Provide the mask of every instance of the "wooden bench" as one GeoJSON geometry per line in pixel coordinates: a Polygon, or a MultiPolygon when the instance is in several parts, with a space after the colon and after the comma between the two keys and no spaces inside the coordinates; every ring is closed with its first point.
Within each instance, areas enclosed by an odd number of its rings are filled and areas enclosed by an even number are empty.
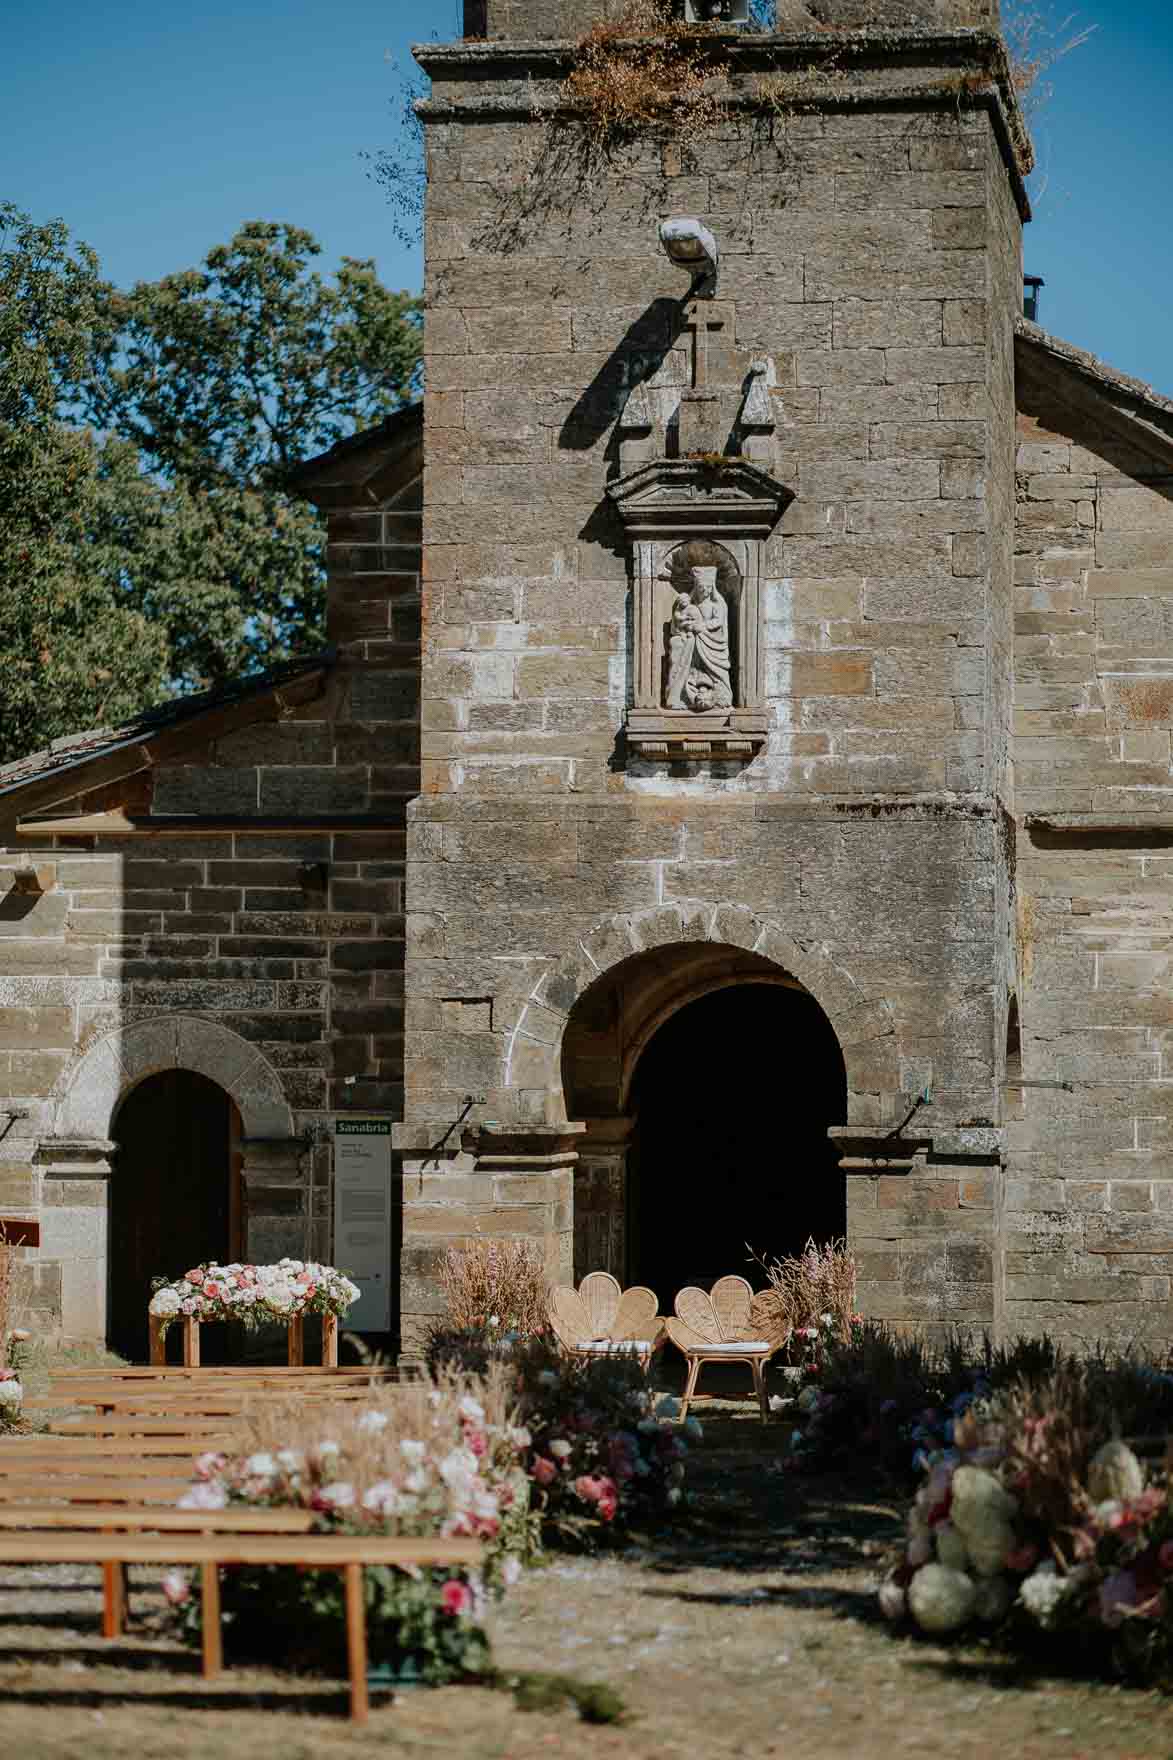
{"type": "Polygon", "coordinates": [[[49,1506],[42,1509],[42,1531],[30,1532],[27,1507],[0,1508],[0,1565],[92,1564],[104,1567],[103,1634],[115,1638],[125,1627],[124,1569],[131,1565],[198,1565],[201,1573],[202,1611],[202,1671],[205,1679],[215,1679],[223,1669],[219,1570],[225,1566],[285,1565],[339,1571],[343,1574],[351,1719],[358,1724],[368,1721],[366,1621],[362,1573],[364,1566],[386,1565],[399,1568],[473,1566],[481,1562],[484,1548],[479,1541],[463,1539],[417,1539],[308,1533],[302,1524],[313,1518],[300,1512],[235,1512],[162,1512],[156,1509],[108,1508],[86,1512],[49,1506]],[[24,1530],[16,1535],[5,1530],[16,1525],[24,1530]],[[267,1525],[257,1526],[263,1516],[272,1518],[267,1525]]]}

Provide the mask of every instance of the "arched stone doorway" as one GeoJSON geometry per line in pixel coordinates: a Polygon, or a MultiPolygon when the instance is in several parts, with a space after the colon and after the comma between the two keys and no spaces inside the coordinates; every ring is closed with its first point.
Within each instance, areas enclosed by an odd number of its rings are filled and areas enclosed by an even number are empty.
{"type": "Polygon", "coordinates": [[[846,1117],[846,1082],[842,1055],[826,1017],[806,991],[780,984],[748,982],[710,992],[676,1010],[654,1033],[636,1066],[629,1102],[634,1121],[627,1166],[627,1280],[651,1285],[666,1305],[686,1282],[708,1287],[721,1275],[734,1271],[760,1282],[748,1260],[747,1246],[769,1258],[801,1251],[808,1238],[825,1241],[845,1235],[845,1181],[827,1131],[846,1117]]]}
{"type": "MultiPolygon", "coordinates": [[[[39,1142],[36,1160],[46,1182],[40,1259],[60,1269],[63,1336],[91,1340],[125,1336],[129,1321],[109,1311],[125,1279],[110,1271],[115,1219],[111,1214],[118,1150],[134,1127],[134,1093],[159,1077],[200,1078],[219,1098],[204,1110],[223,1118],[226,1103],[235,1111],[242,1193],[238,1232],[225,1244],[198,1251],[190,1229],[167,1247],[179,1247],[181,1271],[204,1257],[240,1256],[260,1262],[291,1255],[326,1257],[325,1241],[313,1239],[310,1143],[293,1133],[292,1115],[279,1075],[256,1046],[215,1020],[171,1013],[121,1027],[92,1043],[65,1075],[55,1100],[54,1130],[39,1142]]],[[[133,1277],[124,1299],[142,1312],[146,1298],[133,1277]]],[[[166,1165],[167,1150],[148,1147],[153,1177],[166,1165]]],[[[147,1275],[161,1275],[168,1267],[158,1261],[147,1275]]],[[[217,1144],[224,1142],[219,1124],[213,1128],[217,1144]]]]}
{"type": "Polygon", "coordinates": [[[843,1054],[827,1015],[802,983],[767,957],[745,948],[698,940],[650,949],[618,963],[585,989],[571,1008],[562,1043],[562,1079],[568,1116],[585,1122],[574,1183],[574,1273],[605,1268],[624,1281],[647,1282],[667,1305],[682,1284],[748,1270],[746,1243],[769,1256],[800,1250],[810,1235],[823,1241],[845,1233],[845,1183],[827,1130],[847,1119],[847,1081],[843,1054]]]}
{"type": "MultiPolygon", "coordinates": [[[[125,1095],[112,1122],[112,1136],[116,1146],[110,1183],[108,1338],[109,1347],[136,1361],[144,1356],[147,1345],[146,1311],[152,1276],[177,1277],[193,1265],[211,1260],[229,1262],[241,1255],[244,1233],[240,1112],[230,1095],[213,1080],[189,1070],[171,1069],[145,1078],[125,1095]]],[[[207,1341],[213,1353],[221,1342],[219,1328],[207,1341]]]]}

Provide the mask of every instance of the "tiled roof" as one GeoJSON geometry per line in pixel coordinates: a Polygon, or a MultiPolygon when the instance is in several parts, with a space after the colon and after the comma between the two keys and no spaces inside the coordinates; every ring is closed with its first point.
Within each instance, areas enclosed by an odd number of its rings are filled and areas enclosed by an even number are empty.
{"type": "Polygon", "coordinates": [[[296,657],[265,672],[239,677],[213,690],[170,700],[144,711],[116,727],[99,728],[60,738],[44,749],[0,767],[0,795],[48,779],[145,740],[162,731],[174,729],[209,712],[263,697],[267,693],[321,670],[334,659],[334,648],[296,657]]]}
{"type": "Polygon", "coordinates": [[[1117,405],[1130,407],[1164,436],[1173,439],[1173,400],[1158,393],[1148,383],[1117,371],[1091,353],[1054,336],[1024,318],[1018,318],[1015,325],[1017,338],[1074,375],[1088,388],[1107,396],[1117,405]]]}

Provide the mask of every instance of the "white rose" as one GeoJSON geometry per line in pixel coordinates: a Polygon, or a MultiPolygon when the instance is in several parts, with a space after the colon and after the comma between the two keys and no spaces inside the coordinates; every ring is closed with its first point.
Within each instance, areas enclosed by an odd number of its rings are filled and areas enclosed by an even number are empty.
{"type": "Polygon", "coordinates": [[[403,1501],[397,1488],[391,1480],[375,1482],[362,1497],[362,1506],[369,1511],[384,1515],[392,1515],[400,1512],[403,1501]]]}
{"type": "Polygon", "coordinates": [[[565,1460],[572,1452],[572,1445],[568,1440],[561,1438],[556,1438],[549,1442],[549,1451],[556,1459],[565,1460]]]}
{"type": "Polygon", "coordinates": [[[203,1510],[213,1510],[225,1508],[228,1503],[228,1495],[223,1486],[215,1482],[204,1482],[193,1485],[178,1501],[177,1507],[182,1509],[203,1510]]]}
{"type": "Polygon", "coordinates": [[[20,1406],[23,1396],[23,1388],[19,1379],[11,1378],[4,1380],[0,1380],[0,1405],[20,1406]]]}
{"type": "Polygon", "coordinates": [[[366,1433],[376,1433],[385,1429],[388,1423],[388,1417],[386,1413],[376,1410],[367,1410],[359,1417],[356,1427],[359,1432],[366,1433]]]}
{"type": "Polygon", "coordinates": [[[267,1452],[261,1452],[250,1455],[245,1462],[245,1471],[248,1476],[269,1478],[273,1476],[277,1469],[277,1463],[273,1455],[267,1452]]]}
{"type": "Polygon", "coordinates": [[[426,1446],[423,1442],[413,1439],[401,1439],[399,1446],[401,1452],[410,1463],[417,1464],[423,1461],[427,1452],[426,1446]]]}
{"type": "Polygon", "coordinates": [[[484,1407],[470,1396],[465,1396],[460,1401],[458,1407],[459,1414],[470,1421],[478,1423],[483,1422],[485,1415],[484,1407]]]}
{"type": "Polygon", "coordinates": [[[286,1449],[278,1452],[276,1459],[279,1466],[287,1472],[298,1472],[304,1467],[305,1461],[304,1454],[298,1450],[286,1449]]]}
{"type": "Polygon", "coordinates": [[[318,1493],[319,1500],[331,1507],[340,1509],[353,1506],[355,1502],[355,1493],[353,1485],[347,1482],[339,1482],[324,1488],[320,1489],[318,1493]]]}

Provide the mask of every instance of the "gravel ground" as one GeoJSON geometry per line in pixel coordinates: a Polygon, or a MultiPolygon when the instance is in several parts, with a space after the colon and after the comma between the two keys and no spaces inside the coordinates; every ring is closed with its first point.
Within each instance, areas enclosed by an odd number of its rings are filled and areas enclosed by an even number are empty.
{"type": "Polygon", "coordinates": [[[948,1754],[974,1760],[999,1751],[1028,1760],[1173,1757],[1173,1702],[1113,1685],[1041,1678],[982,1648],[954,1649],[892,1634],[876,1616],[873,1591],[880,1558],[898,1528],[899,1510],[848,1483],[814,1484],[778,1469],[778,1429],[763,1431],[744,1407],[720,1406],[689,1466],[694,1498],[688,1521],[622,1553],[591,1559],[564,1558],[529,1576],[491,1620],[495,1653],[504,1670],[552,1672],[612,1686],[627,1703],[628,1719],[620,1725],[587,1725],[572,1711],[524,1713],[507,1693],[457,1686],[379,1699],[366,1731],[348,1727],[342,1688],[240,1669],[206,1688],[193,1655],[145,1628],[142,1617],[159,1598],[132,1591],[136,1635],[107,1647],[98,1636],[98,1572],[66,1567],[0,1572],[0,1753],[96,1760],[219,1755],[225,1743],[249,1742],[293,1760],[390,1745],[408,1755],[510,1760],[571,1748],[580,1759],[683,1760],[685,1756],[783,1755],[793,1760],[887,1760],[888,1755],[948,1754]]]}

